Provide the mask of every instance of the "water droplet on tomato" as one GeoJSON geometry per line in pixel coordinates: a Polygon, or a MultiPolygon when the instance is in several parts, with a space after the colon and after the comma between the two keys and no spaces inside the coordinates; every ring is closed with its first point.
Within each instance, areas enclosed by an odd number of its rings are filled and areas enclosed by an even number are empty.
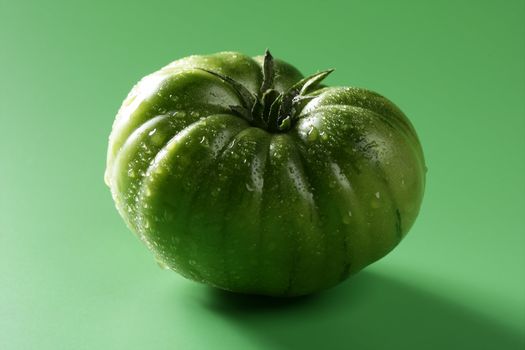
{"type": "Polygon", "coordinates": [[[166,264],[162,261],[157,259],[156,261],[158,266],[162,269],[164,270],[168,270],[169,268],[167,264],[166,264]]]}
{"type": "MultiPolygon", "coordinates": [[[[152,138],[151,136],[151,141],[154,145],[159,146],[163,143],[165,137],[160,133],[155,133],[157,134],[153,134],[152,138]]],[[[146,153],[151,153],[151,151],[148,147],[148,149],[146,149],[146,153]]]]}
{"type": "Polygon", "coordinates": [[[317,128],[314,126],[313,125],[309,131],[308,130],[307,136],[307,140],[311,142],[315,141],[318,137],[319,136],[319,132],[317,128]]]}

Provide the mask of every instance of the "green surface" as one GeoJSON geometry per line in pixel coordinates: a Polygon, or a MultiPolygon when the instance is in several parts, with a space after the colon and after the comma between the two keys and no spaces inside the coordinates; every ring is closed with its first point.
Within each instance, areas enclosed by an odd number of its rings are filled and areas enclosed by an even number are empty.
{"type": "Polygon", "coordinates": [[[525,180],[525,5],[523,1],[407,2],[266,2],[182,2],[110,2],[0,1],[0,315],[0,349],[315,349],[323,347],[335,349],[522,349],[525,344],[525,180]],[[147,251],[127,229],[115,209],[103,179],[107,141],[114,115],[129,89],[141,77],[176,59],[190,54],[234,50],[258,56],[268,46],[274,55],[293,63],[306,73],[334,66],[338,70],[326,80],[329,85],[352,85],[373,89],[395,101],[413,122],[424,148],[428,168],[426,193],[421,214],[408,236],[392,254],[340,286],[318,296],[287,303],[235,297],[215,291],[158,268],[147,251]]]}

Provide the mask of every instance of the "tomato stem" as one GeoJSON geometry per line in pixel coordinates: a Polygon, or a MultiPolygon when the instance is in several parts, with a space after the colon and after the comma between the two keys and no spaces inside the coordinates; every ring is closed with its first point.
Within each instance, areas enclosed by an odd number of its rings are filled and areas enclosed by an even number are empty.
{"type": "Polygon", "coordinates": [[[266,49],[263,62],[263,81],[260,90],[261,94],[262,94],[266,93],[268,89],[269,90],[273,88],[274,74],[274,70],[273,57],[268,49],[266,49]]]}
{"type": "Polygon", "coordinates": [[[247,120],[253,125],[267,130],[271,132],[284,132],[290,129],[293,125],[297,118],[299,106],[313,97],[307,94],[314,91],[318,84],[331,73],[333,69],[326,70],[312,75],[302,79],[296,83],[287,90],[281,93],[274,89],[275,70],[273,57],[268,49],[266,49],[263,61],[262,70],[263,80],[258,95],[254,94],[243,85],[232,78],[210,70],[199,68],[199,69],[215,76],[227,83],[236,91],[241,100],[242,106],[230,106],[231,110],[236,114],[247,120]]]}

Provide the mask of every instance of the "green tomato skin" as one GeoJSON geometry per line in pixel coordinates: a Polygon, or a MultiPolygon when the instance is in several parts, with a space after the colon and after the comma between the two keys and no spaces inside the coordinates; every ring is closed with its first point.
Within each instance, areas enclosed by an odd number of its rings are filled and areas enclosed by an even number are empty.
{"type": "MultiPolygon", "coordinates": [[[[278,296],[293,296],[309,294],[335,285],[391,251],[408,232],[418,213],[423,196],[426,172],[422,150],[414,129],[402,112],[384,97],[361,88],[323,87],[312,93],[315,97],[303,106],[298,120],[288,132],[272,133],[256,127],[232,112],[230,106],[242,104],[240,98],[230,84],[198,68],[214,71],[235,79],[257,95],[262,82],[261,57],[251,58],[239,53],[226,52],[204,56],[193,56],[179,60],[144,78],[133,88],[118,113],[110,136],[105,178],[120,214],[128,225],[150,249],[160,263],[188,278],[234,292],[278,296]]],[[[294,67],[276,59],[274,88],[282,93],[303,77],[294,67]]]]}

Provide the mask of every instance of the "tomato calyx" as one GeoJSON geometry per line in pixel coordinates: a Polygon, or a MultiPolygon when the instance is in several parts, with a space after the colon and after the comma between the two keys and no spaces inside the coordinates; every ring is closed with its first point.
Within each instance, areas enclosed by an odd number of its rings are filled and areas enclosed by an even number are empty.
{"type": "Polygon", "coordinates": [[[241,105],[234,105],[230,106],[231,111],[248,121],[253,125],[264,129],[270,132],[285,132],[291,128],[297,119],[300,109],[304,102],[314,98],[310,93],[314,92],[321,81],[334,71],[334,69],[322,71],[302,79],[293,85],[287,90],[281,93],[274,89],[275,70],[273,57],[267,48],[265,52],[262,68],[263,81],[257,95],[248,90],[243,84],[230,77],[207,69],[199,68],[199,69],[215,76],[227,83],[235,90],[241,100],[241,105]]]}

